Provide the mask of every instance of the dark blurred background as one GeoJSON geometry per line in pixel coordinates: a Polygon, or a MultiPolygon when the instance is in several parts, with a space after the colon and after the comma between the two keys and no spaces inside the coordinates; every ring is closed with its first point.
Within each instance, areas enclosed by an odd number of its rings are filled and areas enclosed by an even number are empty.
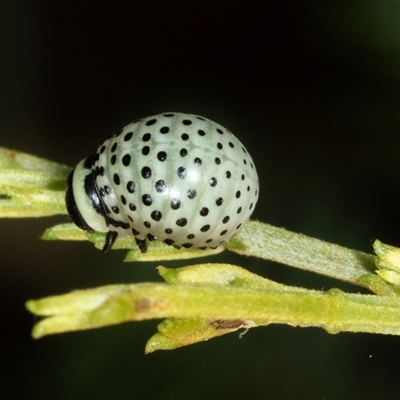
{"type": "MultiPolygon", "coordinates": [[[[0,6],[0,146],[17,149],[71,165],[93,152],[104,139],[135,119],[168,110],[202,114],[232,130],[251,152],[260,175],[261,196],[253,218],[369,253],[374,238],[400,247],[400,154],[400,2],[269,1],[112,1],[0,1],[0,6]]],[[[3,399],[206,399],[398,399],[400,391],[400,337],[343,333],[333,336],[318,328],[301,329],[278,325],[251,330],[240,340],[237,333],[186,348],[143,356],[145,341],[154,333],[158,320],[55,336],[36,341],[29,336],[34,320],[24,308],[25,300],[112,283],[161,281],[155,270],[158,263],[123,263],[124,252],[103,255],[88,243],[44,242],[38,238],[45,228],[66,220],[64,216],[51,218],[0,221],[0,369],[0,392],[3,399]]],[[[280,282],[324,290],[335,287],[358,292],[358,288],[273,263],[226,254],[206,260],[232,262],[280,282]]],[[[162,264],[175,267],[186,263],[173,262],[162,264]]]]}

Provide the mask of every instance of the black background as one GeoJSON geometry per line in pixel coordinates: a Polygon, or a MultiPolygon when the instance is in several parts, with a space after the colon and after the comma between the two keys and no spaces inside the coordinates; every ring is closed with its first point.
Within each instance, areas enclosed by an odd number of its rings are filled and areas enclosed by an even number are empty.
{"type": "MultiPolygon", "coordinates": [[[[135,119],[169,110],[200,114],[220,123],[236,134],[252,154],[260,176],[261,196],[253,218],[369,253],[374,238],[399,246],[400,145],[400,3],[392,2],[192,1],[4,1],[0,1],[0,145],[72,165],[92,153],[105,138],[135,119]]],[[[24,308],[25,300],[111,283],[161,281],[155,270],[158,263],[124,264],[122,251],[104,255],[87,243],[45,242],[38,239],[45,228],[67,219],[63,217],[0,221],[0,321],[0,391],[2,398],[97,399],[227,399],[390,399],[399,397],[400,338],[380,335],[343,333],[333,336],[320,329],[273,326],[251,330],[240,340],[237,333],[175,351],[143,355],[144,346],[159,321],[134,323],[91,331],[59,335],[35,341],[29,336],[34,320],[24,308]]],[[[333,287],[359,291],[347,285],[277,264],[225,254],[206,261],[229,261],[281,282],[324,290],[333,287]]],[[[186,263],[163,263],[173,267],[186,263]]]]}

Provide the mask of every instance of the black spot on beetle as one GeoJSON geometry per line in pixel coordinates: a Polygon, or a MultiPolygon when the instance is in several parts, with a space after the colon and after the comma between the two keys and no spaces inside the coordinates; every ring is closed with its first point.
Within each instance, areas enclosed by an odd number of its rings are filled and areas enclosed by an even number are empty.
{"type": "Polygon", "coordinates": [[[144,205],[149,206],[152,204],[152,199],[150,195],[148,194],[144,194],[142,197],[142,201],[144,205]]]}
{"type": "Polygon", "coordinates": [[[167,157],[167,153],[163,151],[159,151],[161,152],[158,152],[157,157],[158,160],[163,162],[164,161],[165,161],[167,157]]]}
{"type": "Polygon", "coordinates": [[[145,179],[149,179],[151,177],[152,173],[151,169],[147,166],[146,166],[142,168],[141,173],[142,177],[145,179]]]}
{"type": "Polygon", "coordinates": [[[131,156],[129,154],[125,154],[122,159],[122,162],[125,167],[129,166],[131,161],[131,156]]]}
{"type": "Polygon", "coordinates": [[[146,126],[150,126],[154,125],[157,121],[157,119],[152,119],[146,122],[146,126]]]}
{"type": "Polygon", "coordinates": [[[133,132],[128,132],[124,137],[124,141],[128,141],[132,138],[133,134],[133,132]]]}
{"type": "Polygon", "coordinates": [[[187,223],[187,219],[185,218],[181,218],[176,221],[176,225],[181,226],[179,227],[184,227],[187,223]]]}
{"type": "Polygon", "coordinates": [[[170,207],[174,210],[176,210],[180,208],[181,204],[180,200],[176,199],[172,199],[170,203],[170,207]]]}
{"type": "Polygon", "coordinates": [[[160,211],[156,210],[151,213],[151,218],[155,221],[160,221],[162,217],[162,213],[160,211]]]}
{"type": "Polygon", "coordinates": [[[209,213],[209,209],[207,207],[203,207],[200,211],[200,215],[204,217],[208,215],[209,213]]]}
{"type": "Polygon", "coordinates": [[[136,189],[136,185],[133,181],[129,181],[126,186],[128,192],[130,193],[134,193],[136,189]]]}
{"type": "Polygon", "coordinates": [[[186,178],[187,174],[187,170],[183,167],[182,166],[177,169],[177,175],[182,179],[186,178]]]}

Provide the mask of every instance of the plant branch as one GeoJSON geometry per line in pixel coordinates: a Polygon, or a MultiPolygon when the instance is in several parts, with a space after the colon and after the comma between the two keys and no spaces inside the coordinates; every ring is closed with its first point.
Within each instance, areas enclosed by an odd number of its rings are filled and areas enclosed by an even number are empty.
{"type": "MultiPolygon", "coordinates": [[[[294,326],[319,326],[332,333],[343,331],[400,334],[400,310],[398,299],[400,292],[400,250],[376,241],[375,246],[377,257],[256,221],[249,221],[238,235],[216,250],[183,249],[177,250],[155,241],[150,243],[146,255],[139,251],[133,237],[118,238],[113,248],[129,250],[126,260],[138,261],[171,260],[206,256],[216,254],[226,249],[239,254],[273,261],[366,287],[379,295],[346,294],[336,289],[322,292],[287,286],[259,277],[239,267],[225,264],[204,264],[172,270],[159,267],[159,272],[169,284],[146,283],[134,285],[111,285],[27,302],[27,307],[32,313],[46,317],[34,327],[33,336],[39,337],[49,334],[104,326],[129,321],[157,318],[168,318],[159,325],[159,331],[148,343],[146,350],[169,349],[204,340],[239,329],[274,323],[284,323],[294,326]]],[[[66,213],[64,200],[65,184],[70,168],[60,164],[19,152],[0,148],[0,217],[34,217],[66,213]]],[[[46,240],[89,240],[102,249],[105,234],[88,234],[71,224],[61,224],[47,230],[43,236],[46,240]]]]}
{"type": "Polygon", "coordinates": [[[372,272],[376,269],[374,256],[360,251],[350,249],[297,233],[256,221],[250,221],[241,232],[224,246],[229,250],[241,254],[269,260],[352,283],[360,286],[359,277],[372,272]]]}
{"type": "Polygon", "coordinates": [[[179,346],[188,344],[187,331],[189,327],[181,321],[195,321],[197,329],[199,319],[208,320],[207,327],[188,338],[192,342],[206,339],[218,335],[218,329],[236,330],[274,323],[283,323],[293,326],[319,326],[331,333],[337,333],[341,331],[378,333],[400,335],[400,310],[398,298],[394,296],[384,296],[349,294],[336,289],[325,292],[287,286],[262,278],[236,266],[224,264],[201,264],[196,266],[173,269],[161,268],[161,273],[171,284],[150,283],[127,285],[114,285],[74,292],[63,295],[28,301],[27,308],[34,314],[49,316],[36,325],[33,332],[34,337],[74,330],[88,329],[130,321],[137,321],[158,318],[171,318],[180,320],[173,333],[171,340],[181,337],[185,338],[184,342],[179,342],[179,346]],[[205,330],[209,336],[205,338],[205,330]]]}

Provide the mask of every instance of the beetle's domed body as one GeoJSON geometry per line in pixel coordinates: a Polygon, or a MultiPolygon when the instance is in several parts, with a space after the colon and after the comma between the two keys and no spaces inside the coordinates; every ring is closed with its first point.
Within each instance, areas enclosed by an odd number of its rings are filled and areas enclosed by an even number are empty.
{"type": "Polygon", "coordinates": [[[177,247],[215,247],[228,240],[239,231],[250,216],[258,199],[259,186],[257,173],[251,157],[238,139],[230,132],[218,124],[199,116],[180,113],[165,113],[134,121],[101,145],[95,154],[80,162],[69,177],[66,200],[68,211],[72,219],[79,227],[88,231],[110,232],[104,251],[108,251],[117,234],[135,236],[142,251],[146,250],[145,239],[158,240],[177,247]]]}

